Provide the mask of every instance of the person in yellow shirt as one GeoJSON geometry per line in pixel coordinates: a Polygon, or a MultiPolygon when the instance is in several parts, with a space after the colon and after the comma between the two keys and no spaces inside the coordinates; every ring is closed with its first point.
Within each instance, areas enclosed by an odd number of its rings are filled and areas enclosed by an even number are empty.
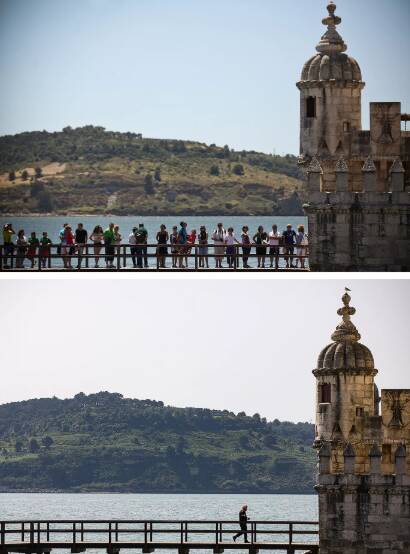
{"type": "Polygon", "coordinates": [[[6,223],[3,228],[3,241],[4,247],[3,251],[4,259],[4,268],[7,269],[10,267],[7,262],[10,256],[10,260],[11,266],[13,265],[13,259],[12,257],[14,253],[14,244],[12,238],[16,234],[13,228],[11,223],[6,223]]]}

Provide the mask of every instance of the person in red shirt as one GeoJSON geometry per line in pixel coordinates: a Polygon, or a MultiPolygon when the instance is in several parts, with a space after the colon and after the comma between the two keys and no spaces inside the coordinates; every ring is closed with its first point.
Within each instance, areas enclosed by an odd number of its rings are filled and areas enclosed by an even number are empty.
{"type": "MultiPolygon", "coordinates": [[[[190,255],[192,250],[192,246],[195,245],[197,236],[197,232],[194,228],[189,235],[187,237],[187,242],[188,246],[186,252],[187,255],[190,255]]],[[[187,268],[188,266],[188,257],[185,257],[185,264],[187,268]]]]}

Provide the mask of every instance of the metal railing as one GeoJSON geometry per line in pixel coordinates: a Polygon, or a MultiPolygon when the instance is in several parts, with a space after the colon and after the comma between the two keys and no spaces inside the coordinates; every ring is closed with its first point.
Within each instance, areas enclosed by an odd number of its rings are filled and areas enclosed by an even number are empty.
{"type": "Polygon", "coordinates": [[[24,551],[47,550],[54,548],[71,548],[73,552],[77,548],[109,548],[116,546],[120,548],[143,548],[147,552],[151,552],[156,548],[212,549],[222,551],[222,547],[229,548],[237,548],[285,550],[291,552],[302,549],[309,549],[313,552],[317,552],[317,542],[306,540],[306,537],[318,536],[318,521],[249,521],[246,530],[240,529],[238,521],[230,520],[119,520],[12,520],[0,521],[0,550],[20,548],[24,551]],[[232,536],[238,533],[246,534],[247,542],[234,542],[232,536]],[[285,540],[273,540],[279,536],[285,540]],[[303,538],[303,542],[294,539],[303,538]]]}
{"type": "Polygon", "coordinates": [[[213,271],[218,269],[248,271],[262,270],[279,271],[290,269],[309,271],[309,252],[307,246],[303,246],[302,255],[297,255],[297,247],[278,246],[275,253],[271,255],[269,246],[252,245],[248,247],[234,244],[232,253],[227,252],[224,246],[211,244],[203,245],[188,245],[154,244],[134,245],[126,244],[103,246],[95,246],[91,244],[64,246],[52,244],[45,249],[41,247],[34,248],[0,245],[0,271],[13,271],[27,269],[60,271],[64,269],[89,270],[103,269],[118,270],[140,270],[144,269],[155,270],[164,270],[213,271]],[[266,248],[266,254],[257,254],[256,248],[266,248]],[[215,259],[225,264],[223,268],[215,267],[215,259]],[[264,258],[264,267],[257,267],[255,261],[261,262],[264,258]]]}

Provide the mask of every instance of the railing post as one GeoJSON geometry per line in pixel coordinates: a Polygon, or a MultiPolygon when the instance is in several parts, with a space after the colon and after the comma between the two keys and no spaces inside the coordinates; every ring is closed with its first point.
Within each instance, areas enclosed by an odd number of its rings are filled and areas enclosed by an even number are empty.
{"type": "Polygon", "coordinates": [[[198,268],[198,247],[196,246],[194,247],[195,257],[195,269],[197,272],[198,268]]]}
{"type": "Polygon", "coordinates": [[[181,522],[180,537],[181,540],[180,541],[182,545],[184,541],[183,534],[183,522],[181,522]]]}
{"type": "Polygon", "coordinates": [[[46,539],[48,543],[50,540],[50,535],[49,522],[47,522],[46,527],[46,539]]]}
{"type": "Polygon", "coordinates": [[[112,529],[111,525],[112,526],[111,522],[109,522],[109,544],[111,544],[112,540],[112,529]]]}
{"type": "Polygon", "coordinates": [[[115,542],[118,542],[118,522],[116,522],[115,525],[115,542]]]}
{"type": "Polygon", "coordinates": [[[81,542],[84,542],[84,524],[85,523],[81,522],[81,542]]]}
{"type": "Polygon", "coordinates": [[[0,541],[2,545],[5,544],[5,522],[1,522],[0,527],[0,533],[1,537],[0,541]]]}
{"type": "Polygon", "coordinates": [[[30,543],[33,544],[34,542],[34,522],[30,522],[30,543]]]}
{"type": "Polygon", "coordinates": [[[150,542],[154,541],[153,540],[153,524],[154,523],[150,522],[150,542]]]}
{"type": "Polygon", "coordinates": [[[218,529],[219,525],[217,521],[215,524],[215,543],[218,544],[219,544],[219,536],[218,529]]]}
{"type": "Polygon", "coordinates": [[[289,523],[289,544],[290,546],[293,542],[293,524],[291,523],[289,523]]]}
{"type": "Polygon", "coordinates": [[[127,264],[127,245],[123,245],[123,267],[126,268],[127,264]]]}
{"type": "Polygon", "coordinates": [[[73,526],[73,532],[72,530],[73,536],[73,544],[76,544],[76,524],[74,521],[73,526]]]}
{"type": "Polygon", "coordinates": [[[89,257],[88,259],[89,253],[89,247],[87,243],[85,246],[85,253],[86,257],[85,264],[87,270],[89,267],[89,257]]]}
{"type": "Polygon", "coordinates": [[[116,246],[116,250],[117,266],[117,270],[120,270],[121,266],[120,253],[120,248],[117,244],[116,246]]]}
{"type": "MultiPolygon", "coordinates": [[[[38,271],[41,271],[42,268],[41,267],[42,263],[41,265],[40,247],[38,247],[38,253],[37,257],[38,263],[38,271]]],[[[35,255],[34,260],[36,257],[35,255]]]]}
{"type": "Polygon", "coordinates": [[[24,542],[25,540],[25,525],[23,521],[21,524],[21,541],[24,542]]]}
{"type": "Polygon", "coordinates": [[[37,543],[40,543],[41,541],[41,528],[40,530],[41,525],[40,522],[37,522],[37,543]]]}
{"type": "Polygon", "coordinates": [[[4,246],[0,245],[0,271],[4,270],[3,269],[3,247],[4,246]]]}
{"type": "Polygon", "coordinates": [[[147,541],[147,534],[148,536],[147,529],[147,522],[144,522],[144,542],[146,545],[147,541]]]}
{"type": "Polygon", "coordinates": [[[223,524],[222,523],[218,524],[220,525],[220,542],[224,541],[223,540],[223,535],[222,528],[223,524]]]}

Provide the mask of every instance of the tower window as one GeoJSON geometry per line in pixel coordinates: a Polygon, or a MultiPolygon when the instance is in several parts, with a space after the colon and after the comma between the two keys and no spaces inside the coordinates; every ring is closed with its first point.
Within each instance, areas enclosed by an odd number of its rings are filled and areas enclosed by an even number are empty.
{"type": "Polygon", "coordinates": [[[314,97],[308,97],[306,100],[306,117],[309,118],[315,118],[316,116],[316,98],[314,97]]]}
{"type": "Polygon", "coordinates": [[[330,403],[331,401],[331,384],[329,383],[319,384],[319,402],[322,403],[330,403]]]}
{"type": "Polygon", "coordinates": [[[343,124],[343,130],[345,133],[349,133],[350,131],[350,123],[345,121],[343,124]]]}
{"type": "Polygon", "coordinates": [[[363,417],[364,415],[364,409],[361,407],[356,407],[356,416],[359,417],[363,417]]]}

